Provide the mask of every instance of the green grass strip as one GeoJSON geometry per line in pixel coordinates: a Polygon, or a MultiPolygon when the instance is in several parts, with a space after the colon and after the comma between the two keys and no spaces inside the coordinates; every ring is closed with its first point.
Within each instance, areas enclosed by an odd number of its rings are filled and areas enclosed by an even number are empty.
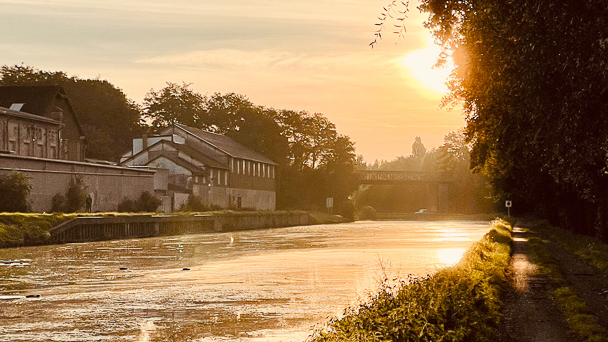
{"type": "Polygon", "coordinates": [[[553,241],[560,243],[569,252],[578,256],[602,274],[608,275],[608,245],[597,238],[574,234],[572,232],[556,227],[551,226],[545,221],[540,221],[535,224],[534,229],[541,231],[548,236],[553,241]]]}
{"type": "MultiPolygon", "coordinates": [[[[544,241],[537,237],[530,237],[528,241],[529,251],[533,262],[537,264],[539,273],[545,275],[551,280],[553,289],[550,293],[550,297],[558,306],[564,314],[568,327],[572,332],[580,337],[581,341],[590,342],[608,342],[607,332],[599,323],[597,318],[588,308],[584,300],[582,299],[569,287],[565,283],[562,272],[554,260],[544,241]]],[[[576,243],[576,240],[583,237],[571,235],[571,243],[576,243]]],[[[538,224],[533,229],[547,229],[547,227],[540,228],[538,224]]]]}
{"type": "Polygon", "coordinates": [[[497,219],[493,221],[491,231],[469,249],[458,265],[444,269],[433,275],[421,278],[406,280],[394,287],[383,284],[378,292],[363,304],[346,310],[343,317],[331,320],[325,327],[316,331],[308,340],[313,341],[492,341],[499,323],[502,291],[507,283],[507,269],[510,258],[511,224],[506,221],[497,219]]]}

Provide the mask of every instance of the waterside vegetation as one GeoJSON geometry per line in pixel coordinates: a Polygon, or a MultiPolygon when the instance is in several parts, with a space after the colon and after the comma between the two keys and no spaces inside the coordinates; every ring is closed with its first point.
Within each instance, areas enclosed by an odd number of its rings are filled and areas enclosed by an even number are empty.
{"type": "Polygon", "coordinates": [[[510,258],[512,222],[497,219],[492,222],[491,231],[469,249],[459,264],[423,278],[412,278],[401,281],[395,285],[390,285],[390,279],[384,279],[378,292],[357,307],[352,307],[345,310],[343,317],[333,319],[324,327],[314,332],[308,340],[317,342],[340,341],[473,341],[492,340],[499,322],[501,303],[501,294],[507,283],[507,270],[510,258]]]}

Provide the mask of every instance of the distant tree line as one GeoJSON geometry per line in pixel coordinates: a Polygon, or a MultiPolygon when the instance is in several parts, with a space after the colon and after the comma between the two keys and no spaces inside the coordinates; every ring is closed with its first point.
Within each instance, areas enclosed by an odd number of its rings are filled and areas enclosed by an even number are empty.
{"type": "MultiPolygon", "coordinates": [[[[203,95],[192,90],[189,84],[168,83],[162,89],[149,91],[141,105],[127,98],[124,92],[106,80],[96,79],[84,79],[61,72],[44,71],[25,65],[4,66],[0,70],[0,85],[59,85],[63,86],[87,136],[87,158],[116,161],[131,148],[132,139],[144,133],[150,133],[175,123],[179,123],[227,135],[247,147],[266,156],[279,164],[277,206],[283,209],[324,209],[326,197],[334,197],[336,212],[352,217],[352,205],[348,198],[357,186],[353,173],[356,162],[354,144],[349,137],[338,133],[334,124],[321,114],[270,108],[254,104],[244,96],[235,93],[203,95]]],[[[57,207],[65,207],[67,200],[57,196],[57,207]]],[[[141,206],[136,203],[122,203],[122,209],[141,206]]]]}
{"type": "MultiPolygon", "coordinates": [[[[472,144],[471,167],[488,175],[498,198],[513,200],[513,210],[518,214],[531,213],[550,219],[554,223],[577,232],[597,236],[608,242],[608,33],[608,7],[605,0],[565,1],[543,0],[530,1],[496,0],[422,0],[419,8],[429,14],[426,25],[445,50],[444,60],[451,51],[456,66],[450,81],[451,95],[443,101],[447,106],[455,101],[464,104],[467,122],[466,133],[467,141],[472,144]]],[[[387,11],[381,16],[379,25],[390,27],[387,11]]]]}
{"type": "MultiPolygon", "coordinates": [[[[366,165],[367,170],[406,171],[447,172],[454,181],[449,184],[448,207],[448,212],[470,214],[491,212],[495,209],[493,200],[489,190],[487,177],[479,174],[472,174],[469,169],[470,154],[468,146],[465,142],[464,131],[460,130],[447,134],[441,147],[427,151],[420,137],[416,137],[412,147],[412,153],[407,157],[402,156],[390,161],[376,161],[372,164],[366,165]]],[[[371,207],[377,212],[391,213],[400,212],[412,212],[422,209],[430,209],[437,204],[437,185],[429,184],[416,184],[409,183],[398,185],[369,185],[358,190],[354,195],[355,206],[357,211],[366,211],[371,207]]]]}

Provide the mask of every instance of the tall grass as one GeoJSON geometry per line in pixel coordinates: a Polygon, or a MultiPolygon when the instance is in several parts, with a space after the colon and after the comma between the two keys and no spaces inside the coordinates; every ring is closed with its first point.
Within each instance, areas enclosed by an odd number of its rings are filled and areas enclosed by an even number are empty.
{"type": "Polygon", "coordinates": [[[364,303],[346,310],[342,318],[334,318],[324,327],[316,331],[309,337],[309,341],[492,341],[499,323],[501,300],[501,293],[507,283],[507,269],[510,257],[511,223],[498,219],[493,221],[491,231],[469,249],[461,261],[456,266],[444,269],[433,275],[422,278],[412,278],[401,282],[395,286],[390,286],[385,282],[377,293],[364,303]]]}

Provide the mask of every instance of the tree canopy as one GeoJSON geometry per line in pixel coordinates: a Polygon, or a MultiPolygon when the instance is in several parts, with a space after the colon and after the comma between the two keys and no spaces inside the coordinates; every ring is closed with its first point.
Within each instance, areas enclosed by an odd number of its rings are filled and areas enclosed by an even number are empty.
{"type": "Polygon", "coordinates": [[[573,1],[539,0],[535,1],[493,0],[422,0],[419,8],[429,14],[426,24],[444,50],[441,58],[453,57],[456,67],[449,82],[451,94],[444,99],[444,106],[462,102],[466,115],[466,140],[472,144],[471,167],[488,175],[501,199],[512,199],[517,212],[533,212],[573,230],[608,238],[608,124],[608,30],[608,7],[605,0],[573,1]]]}

